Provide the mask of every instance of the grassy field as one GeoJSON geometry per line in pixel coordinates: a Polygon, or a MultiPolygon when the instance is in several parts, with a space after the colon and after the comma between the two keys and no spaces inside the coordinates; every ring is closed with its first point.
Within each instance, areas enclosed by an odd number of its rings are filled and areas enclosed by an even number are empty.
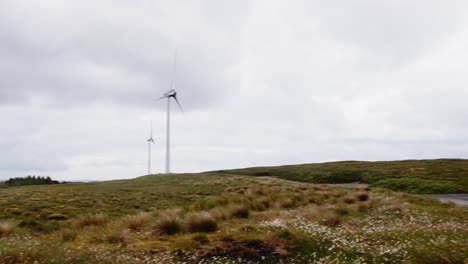
{"type": "Polygon", "coordinates": [[[260,176],[271,176],[294,181],[317,183],[344,183],[359,182],[368,183],[375,187],[381,187],[388,188],[393,190],[424,194],[425,193],[468,193],[468,160],[458,159],[441,159],[437,160],[412,160],[379,162],[349,161],[295,165],[268,167],[260,167],[218,171],[219,172],[239,175],[260,176]]]}
{"type": "Polygon", "coordinates": [[[131,180],[45,186],[13,187],[0,190],[0,263],[464,263],[468,258],[468,209],[418,196],[381,189],[346,189],[287,182],[270,177],[256,177],[218,173],[200,173],[145,176],[131,180]]]}

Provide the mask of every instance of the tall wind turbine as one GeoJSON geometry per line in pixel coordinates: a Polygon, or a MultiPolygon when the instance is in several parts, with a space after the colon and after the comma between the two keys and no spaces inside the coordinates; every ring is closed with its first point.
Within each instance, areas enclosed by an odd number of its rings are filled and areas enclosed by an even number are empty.
{"type": "Polygon", "coordinates": [[[152,174],[151,173],[151,145],[154,144],[153,133],[152,122],[151,120],[150,127],[150,136],[147,140],[148,144],[148,175],[152,174]]]}
{"type": "Polygon", "coordinates": [[[175,89],[174,90],[175,86],[176,64],[176,56],[177,54],[175,52],[174,57],[174,64],[173,75],[170,87],[170,90],[164,94],[165,95],[161,97],[156,100],[157,101],[167,98],[167,109],[166,140],[166,173],[169,174],[170,172],[170,107],[171,97],[176,102],[179,108],[182,112],[183,114],[183,110],[177,98],[177,93],[175,89]]]}

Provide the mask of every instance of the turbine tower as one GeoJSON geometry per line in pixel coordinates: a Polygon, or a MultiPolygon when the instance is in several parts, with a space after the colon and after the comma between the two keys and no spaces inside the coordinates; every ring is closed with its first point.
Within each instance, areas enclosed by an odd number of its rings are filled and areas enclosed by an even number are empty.
{"type": "Polygon", "coordinates": [[[152,122],[151,120],[150,127],[150,136],[147,140],[148,144],[148,175],[152,174],[151,173],[151,145],[154,144],[153,133],[152,122]]]}
{"type": "Polygon", "coordinates": [[[173,77],[171,83],[170,90],[164,94],[165,95],[161,97],[156,100],[157,101],[167,98],[167,114],[166,135],[166,173],[169,174],[170,172],[170,106],[171,98],[174,99],[174,100],[183,114],[183,110],[177,98],[177,93],[175,89],[174,90],[175,84],[176,62],[176,52],[174,55],[174,62],[173,77]]]}

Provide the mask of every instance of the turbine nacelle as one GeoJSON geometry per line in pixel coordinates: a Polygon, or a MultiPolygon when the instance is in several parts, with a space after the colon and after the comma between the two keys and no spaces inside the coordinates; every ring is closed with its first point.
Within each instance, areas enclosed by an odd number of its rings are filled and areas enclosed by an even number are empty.
{"type": "Polygon", "coordinates": [[[165,93],[164,96],[165,97],[171,97],[176,98],[177,94],[177,92],[173,89],[171,89],[171,90],[165,93]]]}
{"type": "Polygon", "coordinates": [[[161,97],[155,100],[158,101],[167,98],[170,100],[170,98],[173,98],[177,104],[182,113],[184,113],[184,112],[177,98],[177,92],[173,89],[172,89],[167,92],[161,97]]]}

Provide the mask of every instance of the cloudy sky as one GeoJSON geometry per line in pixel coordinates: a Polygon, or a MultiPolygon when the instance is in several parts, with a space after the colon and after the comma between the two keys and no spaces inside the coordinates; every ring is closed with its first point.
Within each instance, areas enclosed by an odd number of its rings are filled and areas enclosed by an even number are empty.
{"type": "Polygon", "coordinates": [[[196,1],[122,0],[0,0],[0,180],[29,174],[48,175],[61,180],[99,180],[132,178],[146,173],[147,142],[150,120],[154,122],[155,140],[153,161],[154,173],[164,170],[165,104],[153,101],[169,89],[174,49],[178,54],[176,88],[186,114],[173,111],[173,172],[195,172],[227,168],[319,162],[337,160],[383,160],[437,158],[445,157],[468,158],[468,1],[391,0],[290,1],[280,0],[233,1],[215,0],[196,1]]]}

